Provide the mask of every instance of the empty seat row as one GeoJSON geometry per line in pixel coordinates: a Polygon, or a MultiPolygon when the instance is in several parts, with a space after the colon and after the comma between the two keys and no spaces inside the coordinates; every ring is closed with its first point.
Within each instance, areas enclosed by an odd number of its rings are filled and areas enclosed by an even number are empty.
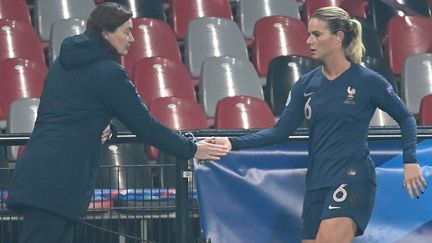
{"type": "MultiPolygon", "coordinates": [[[[249,42],[252,37],[255,23],[262,17],[273,16],[288,16],[303,20],[306,24],[312,13],[318,8],[326,6],[338,6],[344,9],[351,15],[357,17],[370,19],[381,35],[381,27],[384,32],[389,19],[402,13],[405,15],[423,15],[427,17],[431,16],[430,10],[427,0],[403,0],[397,1],[387,0],[388,1],[375,0],[305,0],[300,9],[298,1],[292,0],[240,0],[236,1],[222,0],[170,0],[168,10],[169,22],[173,28],[176,35],[179,40],[184,40],[188,23],[196,18],[203,17],[218,17],[236,20],[245,37],[249,42]],[[229,4],[234,2],[235,3],[233,8],[229,4]],[[233,16],[232,8],[236,10],[233,16]],[[303,16],[299,15],[302,11],[303,16]]],[[[136,8],[141,4],[148,1],[117,0],[117,1],[136,8]]]]}
{"type": "MultiPolygon", "coordinates": [[[[241,32],[238,27],[232,20],[213,17],[206,17],[193,20],[189,26],[184,45],[184,61],[194,79],[198,79],[202,63],[207,58],[216,56],[231,56],[244,59],[249,59],[248,50],[243,40],[241,32]]],[[[432,20],[424,17],[411,16],[395,17],[393,21],[401,23],[394,29],[389,26],[389,37],[386,46],[386,56],[384,57],[380,41],[377,35],[365,21],[363,25],[364,42],[367,50],[365,56],[375,58],[383,62],[389,62],[391,74],[398,76],[401,74],[401,67],[406,58],[412,54],[429,52],[432,48],[432,20]]],[[[300,20],[290,17],[272,16],[262,18],[255,24],[254,40],[252,46],[252,60],[260,76],[265,77],[271,60],[277,56],[290,55],[311,56],[306,41],[308,35],[306,27],[300,20]]],[[[129,72],[133,74],[133,66],[135,62],[144,57],[155,56],[161,56],[181,60],[181,54],[173,33],[165,22],[151,19],[140,18],[134,20],[135,28],[133,33],[136,39],[131,51],[123,59],[123,63],[129,72]],[[161,38],[165,40],[161,45],[161,38]]]]}
{"type": "MultiPolygon", "coordinates": [[[[377,0],[305,0],[301,10],[297,1],[293,0],[240,0],[235,4],[236,14],[236,19],[246,39],[251,39],[256,21],[262,17],[279,15],[292,17],[300,19],[300,13],[303,12],[303,21],[307,22],[313,12],[320,7],[329,6],[338,6],[344,9],[353,16],[371,19],[380,34],[384,32],[389,18],[402,14],[407,15],[422,15],[430,17],[431,15],[427,0],[407,0],[395,1],[389,0],[385,1],[377,0]]],[[[168,4],[169,21],[178,39],[184,39],[188,23],[195,18],[212,16],[233,19],[232,7],[229,0],[170,0],[168,4]]],[[[88,15],[95,5],[94,0],[67,1],[58,1],[54,4],[49,4],[50,0],[36,0],[34,4],[35,8],[34,15],[34,23],[42,39],[47,41],[49,37],[50,26],[59,19],[74,18],[87,19],[88,15]]],[[[105,2],[115,2],[123,4],[131,9],[135,17],[148,17],[166,21],[164,4],[163,0],[105,0],[105,2]]],[[[1,0],[0,5],[4,17],[27,21],[31,20],[25,0],[1,0]]],[[[96,1],[97,4],[104,1],[96,1]]]]}
{"type": "MultiPolygon", "coordinates": [[[[208,117],[213,119],[217,103],[222,97],[241,95],[251,96],[263,99],[263,92],[260,79],[251,62],[238,58],[225,56],[209,58],[203,62],[198,89],[198,94],[195,93],[194,84],[190,75],[183,63],[168,58],[158,57],[143,58],[135,65],[134,82],[138,92],[146,103],[150,104],[155,98],[172,96],[197,102],[196,96],[208,117]]],[[[14,99],[29,97],[39,97],[41,92],[47,69],[45,65],[27,59],[14,58],[0,61],[0,67],[4,74],[0,79],[0,83],[3,87],[0,91],[1,96],[0,103],[0,117],[4,119],[7,117],[8,107],[14,99]]],[[[303,75],[321,64],[317,61],[304,56],[289,55],[276,57],[270,63],[267,78],[267,84],[264,95],[265,99],[270,106],[274,115],[279,116],[284,108],[291,86],[303,75]]],[[[400,92],[403,99],[414,114],[419,114],[420,98],[432,92],[432,54],[419,54],[408,57],[402,77],[400,92]]],[[[380,73],[388,73],[385,65],[377,59],[366,57],[364,65],[380,73]]],[[[398,86],[392,83],[397,91],[398,86]]]]}
{"type": "MultiPolygon", "coordinates": [[[[257,22],[256,29],[259,29],[259,21],[262,21],[262,26],[269,26],[274,28],[267,28],[263,27],[262,29],[267,31],[270,29],[276,29],[274,36],[279,36],[279,38],[266,38],[272,41],[277,40],[274,42],[282,43],[280,50],[275,50],[272,48],[267,48],[273,46],[278,46],[278,44],[271,44],[271,42],[267,42],[267,44],[261,45],[274,52],[275,53],[262,53],[263,59],[260,55],[258,46],[260,46],[260,40],[265,38],[256,38],[254,46],[254,57],[253,59],[258,71],[259,71],[260,76],[264,76],[267,74],[266,70],[268,67],[268,65],[273,58],[282,55],[289,55],[296,54],[295,52],[291,53],[286,51],[287,49],[291,49],[296,51],[301,50],[301,47],[305,48],[305,45],[296,45],[296,48],[290,48],[289,45],[295,43],[293,40],[287,41],[288,35],[283,36],[287,31],[284,26],[290,25],[281,21],[292,21],[294,22],[299,20],[288,17],[273,16],[273,17],[262,18],[257,22]]],[[[238,45],[232,48],[224,48],[230,46],[221,44],[218,38],[209,38],[209,41],[204,43],[210,43],[211,48],[206,48],[202,46],[197,45],[195,46],[202,49],[193,52],[197,54],[197,62],[190,61],[191,64],[188,65],[189,69],[196,71],[190,72],[195,73],[195,78],[199,78],[196,75],[199,75],[202,64],[207,58],[214,56],[223,56],[225,55],[236,56],[236,52],[246,60],[245,54],[245,50],[244,45],[238,45]],[[204,53],[209,50],[213,53],[204,53]],[[199,63],[196,65],[192,65],[194,63],[199,63]],[[205,55],[198,56],[203,53],[205,55]],[[220,46],[215,45],[220,44],[220,46]],[[216,46],[216,48],[212,47],[216,46]]],[[[211,34],[217,33],[221,39],[224,35],[218,32],[219,31],[216,27],[223,22],[230,21],[225,19],[211,18],[202,18],[194,21],[200,22],[204,19],[217,19],[208,25],[202,24],[207,31],[211,34]]],[[[140,23],[139,22],[138,29],[143,33],[138,36],[143,36],[142,39],[147,39],[152,38],[153,34],[149,34],[150,32],[146,30],[153,25],[153,22],[157,23],[156,19],[151,21],[154,21],[150,24],[140,23]]],[[[155,54],[153,49],[147,50],[142,51],[144,56],[146,55],[167,56],[174,56],[179,57],[179,53],[178,46],[173,44],[172,46],[175,46],[173,53],[176,54],[155,54]]],[[[134,61],[124,61],[125,66],[128,67],[128,63],[133,63],[131,64],[132,68],[128,68],[130,73],[134,73],[133,69],[134,61]]],[[[137,43],[136,47],[145,46],[156,46],[156,43],[160,44],[160,41],[156,41],[150,45],[141,45],[137,43]]],[[[271,34],[268,32],[264,32],[261,36],[267,37],[271,34]]],[[[186,45],[186,50],[194,49],[190,45],[186,45]]],[[[140,54],[140,50],[135,50],[130,52],[136,54],[136,53],[140,54]]],[[[238,30],[228,32],[222,32],[225,33],[237,33],[238,35],[238,30]]],[[[82,21],[80,25],[71,25],[77,27],[83,26],[82,21]]],[[[305,52],[304,50],[302,56],[307,56],[306,50],[305,52]]],[[[196,60],[187,58],[186,63],[188,64],[188,60],[196,60]]],[[[142,57],[138,56],[135,60],[138,60],[142,57]]],[[[194,38],[190,38],[194,40],[200,38],[198,37],[194,38]]],[[[162,50],[166,50],[168,48],[159,48],[162,50]]],[[[293,24],[290,29],[295,29],[293,24]]],[[[128,55],[125,59],[132,57],[128,55]]],[[[297,32],[301,33],[300,29],[297,32]]],[[[427,36],[428,32],[427,31],[425,35],[427,36]]],[[[260,49],[265,51],[265,48],[260,49]]],[[[192,52],[191,55],[187,57],[192,57],[192,52]]],[[[302,26],[298,24],[299,28],[302,26]]],[[[5,29],[9,29],[7,26],[5,29]]],[[[300,40],[299,43],[303,43],[300,40]]],[[[412,20],[409,21],[413,22],[412,20]]],[[[172,38],[172,32],[171,35],[172,38]]],[[[135,59],[131,58],[133,60],[135,59]]]]}
{"type": "MultiPolygon", "coordinates": [[[[269,17],[261,17],[254,22],[252,54],[252,59],[261,77],[266,76],[269,62],[272,58],[282,55],[295,55],[310,56],[305,40],[308,34],[305,26],[299,19],[285,16],[271,16],[269,17]]],[[[185,46],[185,61],[196,81],[201,63],[208,56],[216,56],[229,55],[237,57],[248,57],[247,49],[238,36],[242,33],[238,31],[237,25],[230,19],[216,18],[203,18],[207,21],[198,20],[191,21],[191,30],[185,46]],[[198,48],[208,47],[204,50],[195,50],[195,56],[203,52],[202,58],[195,61],[188,53],[194,45],[198,48]],[[204,32],[203,36],[195,37],[198,31],[193,30],[197,28],[204,32]],[[198,46],[191,42],[199,42],[209,44],[198,46]],[[230,33],[231,39],[225,40],[226,33],[230,33]],[[210,19],[217,20],[210,23],[210,19]],[[208,39],[202,39],[205,35],[208,39]]],[[[429,52],[432,48],[432,40],[431,36],[432,22],[429,18],[416,16],[406,16],[404,17],[393,17],[389,23],[388,36],[385,42],[386,57],[394,75],[400,75],[404,60],[411,54],[429,52]]],[[[173,31],[166,22],[143,18],[134,18],[135,27],[134,34],[136,41],[129,55],[123,58],[123,62],[129,73],[133,73],[133,64],[142,57],[153,56],[160,56],[181,59],[181,54],[173,31]],[[165,47],[159,47],[162,39],[165,47]]],[[[50,63],[56,58],[61,41],[67,36],[84,32],[85,26],[85,19],[63,19],[57,16],[52,18],[52,21],[45,25],[50,27],[48,32],[50,45],[49,54],[50,63]]],[[[363,25],[363,31],[367,51],[366,55],[378,58],[383,56],[379,38],[367,21],[359,18],[363,25]]],[[[27,46],[35,46],[28,44],[20,44],[18,40],[9,37],[17,47],[26,46],[20,49],[28,50],[26,54],[20,54],[19,57],[29,58],[29,53],[36,57],[30,59],[43,58],[41,52],[27,46]]],[[[29,36],[35,32],[27,29],[30,27],[17,21],[8,21],[14,24],[15,28],[11,28],[10,24],[3,24],[3,30],[10,30],[14,35],[18,28],[25,28],[29,36]]],[[[35,3],[40,12],[48,11],[43,7],[45,2],[42,0],[35,3]]],[[[35,41],[34,35],[27,39],[21,34],[20,40],[32,39],[35,41]]],[[[38,28],[39,35],[41,35],[42,28],[38,28]]],[[[11,43],[2,45],[9,48],[11,43]]]]}

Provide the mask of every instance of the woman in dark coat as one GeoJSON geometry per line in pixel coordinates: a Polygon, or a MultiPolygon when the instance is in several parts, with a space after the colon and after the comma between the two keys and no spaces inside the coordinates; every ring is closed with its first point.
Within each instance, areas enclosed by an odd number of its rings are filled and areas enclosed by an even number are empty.
{"type": "Polygon", "coordinates": [[[204,140],[195,144],[188,139],[175,133],[158,122],[150,113],[136,91],[125,70],[117,61],[120,55],[126,55],[133,40],[132,32],[132,12],[123,6],[113,3],[105,3],[97,6],[89,17],[86,33],[67,38],[63,43],[58,59],[54,62],[46,78],[34,130],[24,153],[17,162],[10,184],[7,206],[12,210],[24,213],[24,220],[20,242],[56,242],[72,242],[72,230],[74,222],[82,220],[90,202],[99,165],[99,155],[101,147],[101,134],[114,116],[127,126],[139,139],[179,158],[217,159],[228,151],[224,146],[208,143],[204,140]]]}

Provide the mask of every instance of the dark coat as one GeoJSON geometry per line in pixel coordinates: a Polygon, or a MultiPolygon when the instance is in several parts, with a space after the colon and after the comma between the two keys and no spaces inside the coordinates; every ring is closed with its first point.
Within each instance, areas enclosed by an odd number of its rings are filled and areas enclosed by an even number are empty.
{"type": "Polygon", "coordinates": [[[197,148],[194,143],[163,126],[150,115],[148,109],[137,93],[124,68],[116,62],[118,56],[109,44],[100,38],[84,34],[67,38],[63,43],[59,57],[53,64],[46,78],[34,130],[24,152],[17,163],[10,184],[7,206],[11,209],[19,211],[24,205],[47,210],[73,220],[81,220],[85,215],[94,187],[98,167],[102,132],[114,116],[123,123],[141,140],[177,157],[188,159],[194,156],[197,148]]]}

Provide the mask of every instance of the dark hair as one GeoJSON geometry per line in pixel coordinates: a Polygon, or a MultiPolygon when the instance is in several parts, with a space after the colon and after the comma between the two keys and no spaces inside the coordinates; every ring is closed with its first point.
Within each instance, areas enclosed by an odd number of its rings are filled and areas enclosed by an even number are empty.
{"type": "Polygon", "coordinates": [[[120,4],[112,2],[107,2],[100,4],[94,9],[90,15],[88,21],[87,19],[86,33],[88,33],[96,36],[101,37],[103,31],[113,32],[120,26],[130,19],[133,15],[130,9],[120,4]]]}
{"type": "Polygon", "coordinates": [[[356,19],[352,19],[346,11],[338,7],[332,7],[324,7],[319,9],[314,12],[311,18],[316,18],[326,22],[327,26],[331,33],[335,34],[339,31],[344,32],[344,38],[342,44],[344,51],[345,55],[347,59],[355,63],[360,63],[365,50],[364,46],[362,42],[362,27],[360,22],[356,19]]]}

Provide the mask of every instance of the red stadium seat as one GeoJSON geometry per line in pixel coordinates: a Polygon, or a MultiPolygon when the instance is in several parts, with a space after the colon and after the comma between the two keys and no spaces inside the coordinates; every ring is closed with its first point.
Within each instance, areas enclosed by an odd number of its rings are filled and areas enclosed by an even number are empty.
{"type": "MultiPolygon", "coordinates": [[[[151,103],[149,109],[150,111],[161,123],[174,130],[204,129],[208,127],[206,118],[204,113],[198,103],[188,100],[180,98],[174,97],[163,97],[155,99],[151,103]]],[[[157,158],[158,154],[158,150],[154,147],[150,146],[148,150],[148,154],[150,158],[157,158]]]]}
{"type": "Polygon", "coordinates": [[[31,24],[31,19],[29,9],[26,0],[0,0],[0,19],[8,19],[15,20],[26,23],[31,24]]]}
{"type": "Polygon", "coordinates": [[[264,17],[271,16],[287,16],[295,18],[300,20],[300,14],[299,5],[297,0],[265,0],[267,1],[259,0],[243,0],[238,2],[236,6],[236,20],[244,36],[246,42],[249,47],[253,40],[253,34],[255,25],[258,20],[264,17]]]}
{"type": "Polygon", "coordinates": [[[19,98],[40,97],[42,90],[44,81],[47,71],[47,67],[43,64],[26,59],[16,58],[0,61],[0,70],[2,70],[2,75],[0,75],[0,86],[2,87],[0,90],[0,118],[4,119],[8,117],[8,110],[10,105],[14,100],[19,98]]]}
{"type": "Polygon", "coordinates": [[[130,75],[132,76],[135,63],[142,58],[159,56],[181,61],[181,57],[179,47],[175,35],[171,28],[166,22],[149,18],[133,18],[133,25],[134,27],[132,33],[134,37],[135,41],[132,45],[127,55],[122,57],[122,63],[130,75]]]}
{"type": "Polygon", "coordinates": [[[368,2],[363,0],[306,0],[304,4],[303,19],[307,22],[310,18],[314,11],[322,7],[332,6],[336,6],[341,8],[348,12],[352,16],[366,18],[366,11],[368,2]]]}
{"type": "Polygon", "coordinates": [[[177,38],[181,40],[185,38],[185,35],[187,31],[188,23],[192,20],[199,17],[217,17],[230,19],[232,20],[233,18],[230,5],[228,0],[172,0],[170,9],[172,20],[172,26],[177,38]]]}
{"type": "Polygon", "coordinates": [[[148,58],[144,58],[136,63],[133,78],[138,92],[144,100],[146,104],[150,104],[152,100],[162,97],[170,97],[172,96],[196,102],[194,86],[191,76],[189,72],[182,62],[161,57],[152,57],[148,58]]]}
{"type": "Polygon", "coordinates": [[[221,99],[217,104],[215,118],[215,128],[224,129],[242,129],[265,128],[273,126],[275,122],[275,118],[269,106],[264,100],[248,96],[233,96],[221,99]]]}
{"type": "Polygon", "coordinates": [[[0,61],[9,58],[24,58],[38,62],[43,63],[45,62],[44,54],[38,37],[32,25],[31,24],[14,20],[4,19],[0,19],[0,61]]]}
{"type": "Polygon", "coordinates": [[[425,96],[421,99],[419,117],[419,124],[422,125],[432,125],[432,94],[430,94],[425,96]]]}
{"type": "Polygon", "coordinates": [[[384,49],[389,62],[389,65],[393,74],[398,76],[401,75],[405,60],[411,55],[415,54],[431,52],[432,50],[432,19],[422,16],[397,16],[390,19],[387,31],[387,38],[384,49]]]}
{"type": "Polygon", "coordinates": [[[307,57],[310,57],[310,53],[309,48],[306,43],[308,36],[307,28],[301,20],[285,16],[271,16],[262,18],[256,22],[254,34],[255,38],[252,48],[253,56],[253,61],[256,67],[258,74],[262,77],[267,75],[268,67],[269,64],[272,59],[278,56],[289,55],[295,55],[307,57]]]}

